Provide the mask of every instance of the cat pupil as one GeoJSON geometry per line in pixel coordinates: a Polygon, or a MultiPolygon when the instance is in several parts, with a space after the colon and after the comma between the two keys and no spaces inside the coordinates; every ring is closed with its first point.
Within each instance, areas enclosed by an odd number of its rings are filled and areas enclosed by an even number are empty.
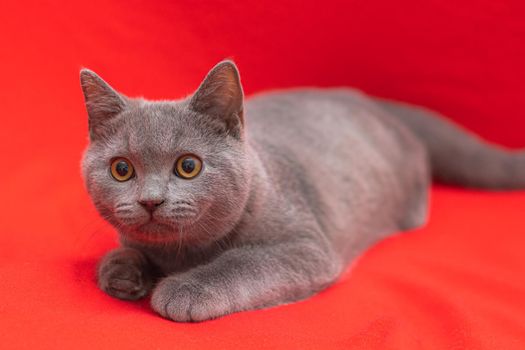
{"type": "Polygon", "coordinates": [[[184,172],[189,173],[193,172],[193,171],[195,168],[195,164],[194,160],[190,159],[184,159],[182,163],[182,170],[183,168],[184,172]]]}
{"type": "Polygon", "coordinates": [[[117,164],[116,169],[117,173],[121,176],[124,176],[128,174],[129,168],[127,163],[123,161],[122,161],[117,164]]]}

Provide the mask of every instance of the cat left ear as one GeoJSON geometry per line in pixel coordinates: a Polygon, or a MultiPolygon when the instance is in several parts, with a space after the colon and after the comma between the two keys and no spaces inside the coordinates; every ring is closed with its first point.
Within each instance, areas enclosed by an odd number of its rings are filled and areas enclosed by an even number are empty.
{"type": "Polygon", "coordinates": [[[108,130],[108,125],[112,119],[124,110],[126,106],[126,98],[118,93],[114,89],[95,73],[87,68],[80,71],[80,80],[82,89],[89,118],[88,122],[90,135],[90,139],[93,140],[104,135],[108,130]]]}
{"type": "Polygon", "coordinates": [[[191,98],[189,105],[192,110],[209,116],[221,120],[224,124],[229,135],[240,138],[242,133],[242,128],[244,123],[243,114],[243,92],[237,67],[232,61],[226,60],[217,64],[208,74],[198,89],[191,98]]]}

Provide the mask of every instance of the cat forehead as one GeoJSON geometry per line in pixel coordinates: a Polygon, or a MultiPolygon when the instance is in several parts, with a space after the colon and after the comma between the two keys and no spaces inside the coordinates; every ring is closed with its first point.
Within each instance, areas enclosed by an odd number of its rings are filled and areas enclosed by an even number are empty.
{"type": "Polygon", "coordinates": [[[167,130],[171,131],[180,130],[184,130],[184,128],[191,120],[187,115],[189,112],[183,103],[169,102],[153,102],[142,100],[135,100],[121,113],[121,119],[125,121],[125,126],[131,131],[159,134],[167,130]]]}
{"type": "Polygon", "coordinates": [[[117,137],[126,141],[127,146],[130,150],[142,153],[146,151],[149,153],[162,153],[176,149],[185,149],[190,150],[196,148],[201,148],[206,146],[213,141],[206,124],[202,122],[196,114],[187,108],[186,102],[152,102],[139,100],[132,103],[120,116],[119,131],[117,137]]]}

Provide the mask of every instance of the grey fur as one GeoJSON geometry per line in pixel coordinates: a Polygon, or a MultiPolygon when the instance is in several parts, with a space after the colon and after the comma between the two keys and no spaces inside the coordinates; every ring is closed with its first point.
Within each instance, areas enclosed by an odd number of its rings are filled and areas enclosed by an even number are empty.
{"type": "Polygon", "coordinates": [[[237,68],[231,61],[223,61],[213,68],[195,94],[181,101],[154,102],[129,98],[117,93],[93,72],[82,69],[81,80],[89,115],[90,143],[83,158],[83,172],[87,188],[98,210],[119,231],[122,247],[111,252],[102,260],[98,270],[99,286],[108,294],[121,299],[137,299],[152,291],[151,306],[162,316],[177,321],[201,321],[244,310],[273,306],[306,298],[335,282],[349,262],[374,242],[393,232],[423,225],[426,221],[431,160],[434,174],[441,179],[463,185],[490,188],[522,188],[525,184],[525,155],[496,149],[420,109],[391,102],[375,100],[358,91],[349,89],[299,90],[261,94],[244,103],[237,68]],[[202,173],[190,181],[177,177],[172,170],[177,158],[186,152],[198,155],[204,162],[202,173]],[[126,157],[133,163],[137,175],[126,182],[117,182],[110,176],[110,162],[116,157],[126,157]],[[140,201],[163,202],[152,213],[140,205],[140,201]]]}

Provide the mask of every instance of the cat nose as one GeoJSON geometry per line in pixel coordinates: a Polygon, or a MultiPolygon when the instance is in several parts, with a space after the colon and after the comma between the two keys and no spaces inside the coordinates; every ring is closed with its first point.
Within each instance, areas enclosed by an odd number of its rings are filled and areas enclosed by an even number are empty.
{"type": "Polygon", "coordinates": [[[138,200],[139,204],[149,211],[151,212],[164,203],[164,200],[162,199],[149,199],[145,200],[138,200]]]}

